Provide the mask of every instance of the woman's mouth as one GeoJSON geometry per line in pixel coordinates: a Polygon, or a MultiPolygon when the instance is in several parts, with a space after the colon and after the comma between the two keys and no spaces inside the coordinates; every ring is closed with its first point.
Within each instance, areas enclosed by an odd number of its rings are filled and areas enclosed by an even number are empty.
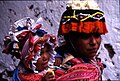
{"type": "Polygon", "coordinates": [[[88,49],[89,52],[92,53],[97,53],[97,48],[92,48],[88,49]]]}

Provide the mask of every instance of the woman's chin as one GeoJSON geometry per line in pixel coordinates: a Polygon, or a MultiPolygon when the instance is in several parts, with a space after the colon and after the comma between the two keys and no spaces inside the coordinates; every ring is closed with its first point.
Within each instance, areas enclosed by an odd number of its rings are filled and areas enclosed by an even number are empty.
{"type": "Polygon", "coordinates": [[[96,52],[92,52],[94,53],[90,53],[88,57],[91,59],[92,59],[96,56],[96,52]]]}

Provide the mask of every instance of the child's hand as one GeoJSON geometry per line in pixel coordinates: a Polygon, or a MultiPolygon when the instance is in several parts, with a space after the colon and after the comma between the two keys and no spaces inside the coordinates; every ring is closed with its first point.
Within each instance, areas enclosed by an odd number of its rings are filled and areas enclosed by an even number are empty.
{"type": "Polygon", "coordinates": [[[42,81],[55,81],[55,80],[54,76],[52,72],[47,72],[42,81]]]}

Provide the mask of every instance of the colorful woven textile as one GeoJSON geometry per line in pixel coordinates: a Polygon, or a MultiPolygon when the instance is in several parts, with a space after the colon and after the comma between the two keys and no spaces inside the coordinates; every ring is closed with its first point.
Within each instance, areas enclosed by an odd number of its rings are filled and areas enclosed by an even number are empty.
{"type": "Polygon", "coordinates": [[[105,22],[104,13],[102,11],[98,10],[94,10],[90,9],[86,10],[77,10],[73,9],[75,10],[66,10],[63,14],[61,20],[60,27],[58,33],[58,34],[62,35],[60,34],[65,34],[70,32],[71,31],[77,32],[88,33],[94,33],[98,32],[99,33],[104,34],[108,32],[106,26],[105,22]]]}
{"type": "Polygon", "coordinates": [[[67,67],[68,65],[71,66],[68,70],[58,69],[55,71],[56,77],[57,78],[56,81],[73,81],[80,80],[91,81],[95,81],[100,79],[101,75],[102,64],[101,64],[99,60],[94,63],[96,64],[90,63],[83,63],[81,59],[75,58],[72,59],[67,62],[66,63],[67,67]]]}

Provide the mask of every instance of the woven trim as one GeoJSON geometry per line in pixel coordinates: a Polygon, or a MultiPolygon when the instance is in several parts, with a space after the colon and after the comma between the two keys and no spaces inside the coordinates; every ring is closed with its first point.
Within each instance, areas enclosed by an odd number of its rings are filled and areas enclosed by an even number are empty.
{"type": "Polygon", "coordinates": [[[59,30],[59,34],[62,33],[60,34],[65,34],[70,32],[71,31],[78,32],[82,33],[80,32],[85,33],[96,33],[97,32],[101,34],[104,34],[108,32],[106,26],[105,22],[99,21],[100,20],[93,22],[82,22],[80,21],[79,23],[75,22],[71,22],[70,24],[62,24],[60,30],[63,30],[60,32],[59,30]]]}

